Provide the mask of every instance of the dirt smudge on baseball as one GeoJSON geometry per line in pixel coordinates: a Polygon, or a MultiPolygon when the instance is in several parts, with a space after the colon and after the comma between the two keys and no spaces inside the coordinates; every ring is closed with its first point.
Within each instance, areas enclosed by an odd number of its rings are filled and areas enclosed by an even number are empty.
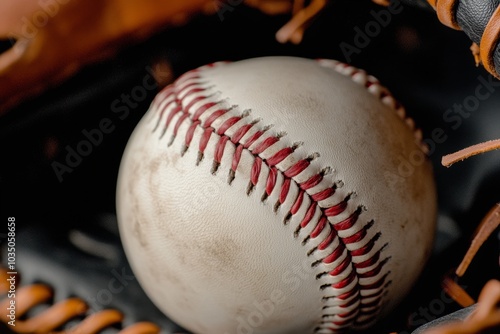
{"type": "Polygon", "coordinates": [[[225,236],[221,236],[214,240],[207,239],[205,244],[198,244],[202,251],[197,254],[203,254],[199,260],[199,265],[207,267],[206,273],[222,272],[229,274],[240,270],[239,255],[241,251],[240,246],[235,241],[230,238],[225,236]]]}

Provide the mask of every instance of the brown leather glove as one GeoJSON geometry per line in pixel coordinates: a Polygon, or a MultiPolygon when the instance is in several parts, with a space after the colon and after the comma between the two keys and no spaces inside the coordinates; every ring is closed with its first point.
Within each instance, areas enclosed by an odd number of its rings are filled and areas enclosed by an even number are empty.
{"type": "Polygon", "coordinates": [[[216,10],[215,0],[105,0],[1,0],[0,5],[0,39],[9,40],[15,44],[0,56],[0,115],[10,107],[18,103],[24,98],[37,94],[69,77],[84,65],[109,57],[125,46],[143,40],[159,30],[172,25],[179,25],[187,21],[189,15],[206,10],[216,10]]]}

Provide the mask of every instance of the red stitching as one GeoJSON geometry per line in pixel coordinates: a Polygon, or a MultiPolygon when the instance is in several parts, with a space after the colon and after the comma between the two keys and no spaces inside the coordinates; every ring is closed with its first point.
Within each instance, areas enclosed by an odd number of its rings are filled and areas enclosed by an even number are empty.
{"type": "Polygon", "coordinates": [[[292,215],[295,215],[299,210],[302,204],[305,191],[301,190],[298,195],[296,200],[295,201],[293,206],[292,207],[290,211],[292,215]]]}
{"type": "Polygon", "coordinates": [[[221,136],[231,127],[238,122],[238,121],[242,119],[239,117],[231,117],[224,122],[217,131],[217,134],[221,136]]]}
{"type": "Polygon", "coordinates": [[[316,202],[312,202],[312,203],[309,207],[300,225],[300,227],[305,228],[309,223],[312,219],[314,215],[316,212],[317,205],[316,202]]]}
{"type": "MultiPolygon", "coordinates": [[[[339,231],[347,230],[353,227],[356,222],[358,218],[360,213],[359,210],[357,212],[356,210],[353,214],[343,221],[342,221],[339,223],[333,225],[336,230],[339,231]]],[[[344,201],[340,203],[345,203],[345,205],[347,205],[347,201],[344,201]]]]}
{"type": "Polygon", "coordinates": [[[360,302],[360,299],[358,294],[357,296],[356,296],[348,301],[347,303],[340,305],[340,307],[344,307],[344,308],[360,302]]]}
{"type": "Polygon", "coordinates": [[[365,246],[356,250],[350,252],[353,257],[356,256],[361,256],[365,254],[368,254],[373,248],[376,242],[380,236],[380,233],[377,233],[365,246]]]}
{"type": "Polygon", "coordinates": [[[165,130],[167,129],[175,115],[180,112],[182,112],[182,107],[180,106],[178,106],[173,109],[172,109],[167,118],[165,125],[165,130]]]}
{"type": "Polygon", "coordinates": [[[205,122],[203,127],[207,128],[212,126],[212,123],[217,119],[228,112],[228,110],[220,109],[211,114],[207,119],[205,122]]]}
{"type": "Polygon", "coordinates": [[[188,147],[189,147],[193,138],[194,132],[197,127],[200,123],[199,121],[196,121],[191,124],[186,133],[185,142],[185,146],[188,147]]]}
{"type": "Polygon", "coordinates": [[[353,290],[350,291],[345,293],[344,293],[338,296],[337,298],[342,300],[346,300],[353,296],[353,295],[358,293],[357,291],[353,290]]]}
{"type": "Polygon", "coordinates": [[[356,278],[356,271],[354,270],[352,270],[350,274],[344,279],[337,283],[333,284],[332,283],[332,287],[336,289],[340,289],[345,287],[352,283],[356,278]]]}
{"type": "Polygon", "coordinates": [[[381,286],[385,284],[385,279],[386,281],[387,274],[380,279],[376,282],[371,284],[366,285],[360,284],[361,288],[361,289],[366,290],[371,290],[380,288],[381,286]]]}
{"type": "Polygon", "coordinates": [[[323,263],[328,264],[332,263],[333,262],[341,256],[345,249],[345,245],[342,243],[340,243],[336,249],[328,256],[323,259],[323,263]]]}
{"type": "Polygon", "coordinates": [[[173,135],[174,137],[177,136],[178,130],[183,121],[190,115],[188,113],[184,113],[177,121],[175,126],[174,128],[173,135]]]}
{"type": "Polygon", "coordinates": [[[279,138],[275,137],[271,137],[267,138],[259,144],[254,148],[252,153],[256,155],[258,155],[260,154],[272,145],[279,141],[279,138]]]}
{"type": "Polygon", "coordinates": [[[245,142],[244,146],[247,150],[264,132],[262,131],[258,131],[254,134],[245,142]]]}
{"type": "MultiPolygon", "coordinates": [[[[348,292],[323,298],[325,299],[348,300],[340,308],[348,309],[358,302],[360,306],[340,314],[323,314],[327,316],[346,318],[346,320],[324,322],[341,328],[353,324],[367,321],[376,316],[376,308],[385,292],[387,272],[373,284],[363,284],[358,280],[380,276],[388,259],[381,261],[380,256],[382,248],[361,262],[353,262],[354,258],[371,254],[376,243],[380,236],[380,231],[366,243],[358,247],[357,243],[365,239],[372,223],[366,224],[350,236],[339,237],[338,232],[348,231],[357,225],[362,210],[359,208],[339,223],[331,224],[327,218],[340,215],[348,209],[350,196],[336,204],[323,208],[318,203],[332,197],[336,192],[336,184],[312,194],[312,190],[324,180],[325,170],[312,175],[300,184],[294,179],[309,167],[314,156],[300,159],[285,170],[279,170],[278,165],[294,153],[296,147],[283,147],[264,160],[260,155],[280,141],[280,136],[267,136],[261,140],[268,128],[256,129],[257,121],[247,123],[242,119],[246,116],[229,115],[230,109],[222,106],[221,102],[210,101],[210,95],[205,95],[206,88],[202,86],[200,72],[205,68],[200,68],[184,75],[160,93],[152,104],[157,107],[158,121],[153,131],[159,126],[165,112],[169,112],[163,126],[163,134],[177,114],[181,113],[174,126],[172,140],[176,137],[182,123],[186,121],[190,122],[185,135],[183,153],[189,148],[198,128],[203,130],[199,140],[198,163],[202,158],[213,133],[220,137],[215,144],[213,174],[222,160],[226,144],[231,141],[235,148],[232,154],[229,183],[234,179],[243,151],[247,150],[254,158],[249,177],[249,192],[258,184],[263,162],[269,169],[266,181],[264,199],[272,194],[278,183],[278,174],[284,175],[279,191],[279,198],[275,208],[286,201],[290,194],[292,181],[300,188],[285,221],[298,213],[304,203],[305,195],[311,199],[298,229],[306,228],[313,219],[318,216],[316,225],[302,243],[306,244],[310,239],[318,238],[328,225],[331,230],[317,246],[307,254],[328,249],[333,243],[337,243],[336,247],[320,260],[315,262],[330,265],[345,256],[333,269],[325,273],[333,277],[346,273],[346,277],[332,284],[323,285],[322,288],[342,289],[352,285],[348,292]],[[360,296],[359,290],[377,290],[372,296],[377,297],[375,301],[362,303],[370,296],[360,296]],[[210,114],[203,122],[199,119],[210,110],[210,114]],[[219,123],[213,123],[227,114],[228,118],[219,123]],[[372,268],[367,271],[358,273],[358,269],[372,268]],[[237,125],[230,136],[226,133],[237,125]],[[170,100],[161,108],[162,101],[170,100]],[[365,310],[373,306],[375,310],[365,310]],[[370,316],[363,320],[361,316],[370,316]],[[250,134],[252,128],[256,131],[250,134]]],[[[367,75],[364,71],[355,69],[346,64],[335,62],[333,68],[343,74],[358,77],[367,75]]],[[[369,90],[374,86],[381,87],[375,78],[367,76],[364,85],[369,90]]],[[[380,99],[392,98],[389,92],[384,88],[375,88],[380,99]]],[[[395,100],[394,104],[398,109],[402,108],[395,100]]],[[[208,67],[220,66],[216,64],[208,67]]]]}
{"type": "Polygon", "coordinates": [[[293,148],[289,147],[288,147],[281,150],[276,153],[271,157],[267,159],[267,161],[268,165],[273,166],[277,165],[290,155],[292,152],[293,154],[293,148]]]}
{"type": "Polygon", "coordinates": [[[359,263],[354,264],[355,267],[358,268],[366,268],[371,266],[378,262],[378,261],[380,258],[380,251],[378,251],[371,257],[369,259],[359,263]]]}
{"type": "MultiPolygon", "coordinates": [[[[343,212],[344,212],[347,207],[347,200],[343,200],[343,201],[325,210],[325,215],[328,216],[336,216],[343,212]]],[[[334,224],[337,225],[339,224],[334,224]]]]}
{"type": "Polygon", "coordinates": [[[214,161],[219,163],[221,162],[224,150],[226,144],[229,139],[227,136],[221,136],[216,146],[215,154],[214,157],[214,161]]]}
{"type": "Polygon", "coordinates": [[[335,276],[343,272],[347,267],[351,265],[352,262],[350,257],[346,257],[336,268],[329,273],[330,275],[335,276]]]}
{"type": "MultiPolygon", "coordinates": [[[[301,189],[306,190],[307,190],[319,184],[323,179],[323,175],[320,173],[321,174],[316,174],[311,177],[306,181],[301,184],[300,185],[301,189]]],[[[302,160],[302,161],[298,161],[300,162],[296,164],[298,165],[303,161],[308,162],[307,163],[307,164],[300,172],[304,170],[308,165],[309,167],[310,162],[306,160],[302,160]]],[[[295,176],[300,173],[298,173],[293,176],[295,176]]],[[[294,167],[290,168],[291,169],[294,167]]]]}
{"type": "MultiPolygon", "coordinates": [[[[310,164],[310,161],[305,159],[298,162],[283,173],[287,177],[292,178],[296,176],[306,169],[310,164]]],[[[305,190],[309,188],[307,188],[301,187],[305,190]]]]}
{"type": "Polygon", "coordinates": [[[319,235],[323,230],[325,228],[328,221],[326,217],[323,216],[320,220],[315,228],[311,233],[311,238],[315,238],[319,236],[319,235]]]}
{"type": "MultiPolygon", "coordinates": [[[[212,107],[218,104],[214,102],[209,102],[198,108],[196,112],[193,114],[192,119],[193,121],[197,121],[202,114],[212,107]]],[[[202,98],[205,99],[207,98],[203,96],[202,98]]]]}
{"type": "Polygon", "coordinates": [[[250,178],[251,182],[254,186],[257,185],[259,176],[260,174],[262,162],[262,159],[258,157],[256,157],[252,166],[251,174],[250,178]]]}
{"type": "MultiPolygon", "coordinates": [[[[344,318],[348,318],[356,313],[358,313],[358,310],[356,309],[354,309],[346,313],[338,314],[338,317],[344,318]]],[[[341,307],[343,307],[342,305],[341,307]]]]}
{"type": "Polygon", "coordinates": [[[271,195],[272,191],[273,191],[276,184],[278,171],[277,170],[275,167],[272,167],[269,171],[268,177],[266,185],[266,193],[267,195],[271,195]]]}
{"type": "Polygon", "coordinates": [[[313,201],[318,202],[326,199],[332,196],[335,192],[335,188],[331,187],[322,191],[311,196],[311,199],[312,197],[313,201]]]}
{"type": "Polygon", "coordinates": [[[235,143],[239,143],[242,138],[253,126],[253,124],[247,124],[241,127],[236,131],[231,139],[232,142],[235,143]]]}
{"type": "Polygon", "coordinates": [[[190,113],[190,111],[194,104],[207,98],[204,96],[200,96],[194,99],[188,104],[184,107],[187,113],[190,113]]]}
{"type": "Polygon", "coordinates": [[[360,278],[367,278],[376,276],[381,272],[382,268],[383,267],[385,263],[384,262],[380,262],[375,269],[373,269],[364,273],[359,274],[360,278]]]}
{"type": "Polygon", "coordinates": [[[323,250],[327,248],[333,241],[336,235],[334,232],[333,228],[330,233],[326,239],[321,243],[320,244],[318,247],[319,250],[323,250]]]}
{"type": "Polygon", "coordinates": [[[349,237],[344,237],[343,240],[345,244],[349,244],[358,242],[362,240],[366,237],[366,230],[367,229],[363,228],[361,230],[349,237]]]}
{"type": "Polygon", "coordinates": [[[203,154],[208,144],[208,142],[210,139],[212,133],[212,129],[208,128],[206,129],[205,129],[201,139],[200,142],[199,149],[200,153],[202,153],[203,154]]]}
{"type": "Polygon", "coordinates": [[[290,179],[285,179],[283,184],[282,187],[279,199],[279,201],[282,205],[284,203],[288,195],[290,187],[291,181],[290,179]]]}
{"type": "Polygon", "coordinates": [[[235,173],[239,163],[243,149],[243,145],[238,145],[233,156],[232,164],[231,168],[235,173]]]}

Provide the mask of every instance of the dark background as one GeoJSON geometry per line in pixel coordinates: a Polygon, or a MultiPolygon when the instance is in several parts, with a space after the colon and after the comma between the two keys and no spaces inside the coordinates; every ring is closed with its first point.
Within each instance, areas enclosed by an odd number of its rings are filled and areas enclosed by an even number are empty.
{"type": "MultiPolygon", "coordinates": [[[[442,115],[455,104],[462,104],[481,82],[479,76],[488,81],[489,75],[483,68],[476,68],[469,50],[470,42],[464,34],[441,25],[432,11],[406,6],[401,13],[391,16],[391,22],[358,53],[347,59],[340,47],[342,42],[355,45],[356,26],[362,30],[382,8],[367,1],[332,1],[326,10],[312,23],[300,45],[278,44],[273,35],[290,18],[286,15],[271,17],[241,5],[222,16],[196,17],[189,25],[161,32],[142,44],[129,47],[111,60],[87,67],[70,80],[34,99],[27,101],[0,118],[0,206],[2,217],[15,216],[17,224],[18,267],[23,275],[23,283],[44,282],[55,288],[55,302],[71,296],[78,296],[92,303],[113,276],[113,270],[131,272],[122,253],[116,226],[115,207],[116,178],[121,156],[131,131],[147,109],[158,90],[152,90],[132,107],[129,114],[115,113],[112,104],[124,94],[130,94],[149,74],[147,67],[156,68],[157,61],[170,64],[173,77],[204,64],[221,60],[236,60],[260,56],[279,55],[337,59],[365,69],[382,81],[404,105],[424,133],[424,138],[431,138],[434,129],[443,129],[446,139],[432,147],[430,158],[434,166],[439,198],[439,230],[435,253],[414,290],[395,312],[370,333],[411,330],[416,326],[460,308],[455,303],[441,297],[440,281],[443,275],[458,264],[467,248],[470,236],[481,219],[500,198],[500,153],[493,152],[464,161],[448,169],[439,165],[442,156],[481,141],[500,138],[500,98],[499,87],[454,129],[454,122],[445,122],[442,115]],[[85,137],[82,131],[96,129],[105,117],[111,121],[114,130],[104,135],[101,142],[69,172],[64,173],[60,181],[53,167],[54,162],[64,163],[70,146],[74,150],[85,137]],[[407,319],[413,313],[413,322],[407,319]]],[[[141,319],[160,323],[168,333],[177,328],[156,310],[133,281],[126,285],[122,293],[93,304],[92,310],[113,306],[127,314],[125,325],[141,319]]],[[[500,278],[498,230],[483,247],[460,284],[475,298],[487,279],[500,278]]]]}

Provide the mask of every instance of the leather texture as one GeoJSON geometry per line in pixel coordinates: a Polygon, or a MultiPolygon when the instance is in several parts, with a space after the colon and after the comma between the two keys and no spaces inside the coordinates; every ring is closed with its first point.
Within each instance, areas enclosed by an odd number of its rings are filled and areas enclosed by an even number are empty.
{"type": "Polygon", "coordinates": [[[436,193],[430,163],[424,158],[406,175],[402,175],[400,160],[415,155],[424,156],[413,132],[394,108],[394,101],[378,83],[366,84],[374,78],[343,64],[286,57],[270,57],[206,67],[182,77],[159,95],[132,135],[121,162],[117,192],[117,212],[121,236],[129,260],[143,288],[156,305],[175,321],[196,333],[234,333],[249,328],[255,333],[333,333],[343,327],[366,328],[375,319],[388,313],[411,288],[430,254],[436,220],[436,193]],[[237,146],[230,142],[224,147],[220,165],[215,164],[223,123],[244,114],[224,135],[235,136],[241,126],[252,125],[242,142],[261,130],[265,133],[242,152],[232,182],[228,182],[237,146]],[[193,118],[208,102],[214,104],[199,117],[203,125],[211,120],[214,133],[208,140],[202,160],[199,153],[207,128],[186,123],[183,117],[193,118]],[[281,201],[287,172],[301,160],[313,156],[309,166],[292,179],[286,199],[281,201]],[[319,183],[306,191],[297,213],[289,216],[301,195],[299,186],[324,169],[330,170],[319,183]],[[268,165],[278,151],[294,146],[295,150],[277,165],[276,186],[267,192],[273,168],[268,165]],[[313,235],[322,221],[323,212],[348,198],[347,207],[339,213],[328,217],[328,222],[318,235],[313,235]],[[360,209],[361,213],[353,226],[344,230],[334,229],[360,209]],[[331,264],[324,260],[343,243],[346,248],[331,264]],[[263,142],[276,136],[281,139],[260,153],[255,153],[263,142]],[[263,160],[254,189],[249,191],[258,158],[263,160]],[[332,187],[335,194],[314,203],[315,196],[332,187]],[[315,212],[308,225],[302,226],[311,207],[315,212]],[[210,116],[219,110],[228,111],[214,121],[210,116]],[[186,144],[190,129],[195,129],[190,144],[186,144]],[[355,255],[370,245],[370,252],[355,255]],[[324,247],[329,235],[336,237],[324,247]],[[360,238],[348,243],[361,230],[360,238]],[[361,264],[374,260],[368,267],[361,264]]]}
{"type": "Polygon", "coordinates": [[[456,18],[458,23],[471,40],[478,44],[480,43],[481,38],[486,26],[494,11],[500,3],[498,0],[479,1],[467,0],[460,0],[456,10],[456,18]]]}
{"type": "MultiPolygon", "coordinates": [[[[463,30],[475,43],[480,44],[480,41],[486,26],[494,11],[500,4],[499,0],[478,1],[468,0],[460,0],[456,10],[456,16],[458,24],[463,30]]],[[[497,42],[493,56],[496,72],[500,74],[500,44],[497,42]]]]}
{"type": "MultiPolygon", "coordinates": [[[[467,0],[458,0],[453,13],[458,25],[473,42],[479,45],[486,27],[494,12],[500,4],[500,0],[487,0],[483,1],[467,0]]],[[[500,74],[500,45],[497,40],[496,46],[494,46],[493,59],[497,75],[497,78],[500,74]]],[[[414,1],[406,0],[406,3],[414,5],[414,1]]],[[[439,5],[439,0],[435,2],[439,5]]]]}

